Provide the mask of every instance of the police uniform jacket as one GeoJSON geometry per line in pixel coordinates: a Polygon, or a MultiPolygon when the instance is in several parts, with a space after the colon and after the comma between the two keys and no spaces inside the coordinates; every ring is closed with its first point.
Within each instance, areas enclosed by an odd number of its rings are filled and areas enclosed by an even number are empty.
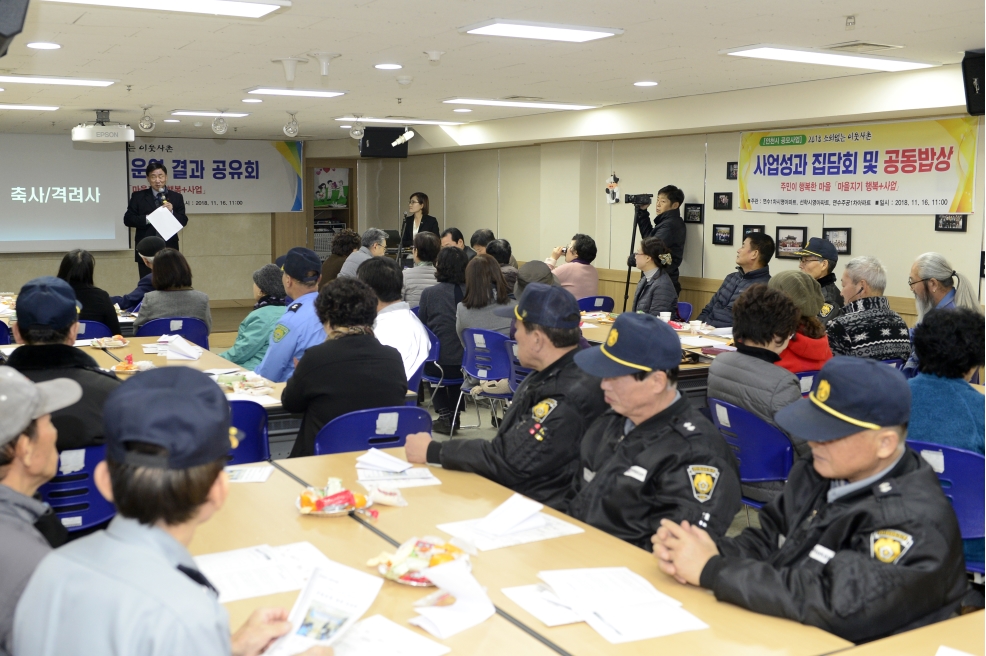
{"type": "Polygon", "coordinates": [[[574,495],[567,512],[576,518],[646,550],[652,550],[651,538],[664,518],[680,523],[686,520],[705,529],[713,536],[721,536],[726,532],[742,503],[738,467],[730,448],[712,424],[693,408],[684,396],[661,412],[625,433],[626,418],[610,409],[592,424],[582,441],[580,470],[573,479],[574,495]]]}
{"type": "Polygon", "coordinates": [[[563,510],[573,475],[579,467],[579,450],[584,432],[606,408],[599,379],[584,372],[574,363],[575,349],[542,371],[530,374],[519,387],[494,440],[453,440],[442,443],[431,442],[427,456],[428,463],[441,464],[444,468],[477,473],[546,505],[563,510]]]}
{"type": "Polygon", "coordinates": [[[713,590],[717,598],[759,612],[813,625],[854,642],[867,641],[945,619],[956,609],[966,589],[962,545],[957,520],[931,466],[909,447],[901,459],[881,480],[828,503],[831,481],[816,473],[811,459],[795,462],[782,495],[761,509],[759,530],[749,528],[734,539],[716,539],[720,554],[707,563],[701,575],[701,586],[713,590]]]}
{"type": "Polygon", "coordinates": [[[836,278],[834,273],[830,273],[818,280],[821,287],[824,303],[821,310],[818,315],[819,320],[825,324],[840,315],[841,309],[845,304],[844,299],[839,289],[836,284],[836,278]]]}
{"type": "MultiPolygon", "coordinates": [[[[678,208],[663,213],[655,217],[652,226],[649,211],[638,207],[635,211],[634,219],[640,230],[642,238],[653,237],[661,239],[669,250],[672,257],[672,265],[667,269],[677,293],[680,293],[679,274],[679,268],[683,259],[683,255],[686,238],[686,227],[678,208]]],[[[634,266],[634,257],[631,253],[628,263],[629,266],[634,266]]]]}
{"type": "Polygon", "coordinates": [[[273,329],[267,351],[254,372],[274,382],[285,382],[293,373],[295,368],[294,359],[300,360],[308,348],[323,343],[326,337],[322,323],[318,319],[314,305],[318,292],[314,291],[303,295],[289,306],[273,329]]]}

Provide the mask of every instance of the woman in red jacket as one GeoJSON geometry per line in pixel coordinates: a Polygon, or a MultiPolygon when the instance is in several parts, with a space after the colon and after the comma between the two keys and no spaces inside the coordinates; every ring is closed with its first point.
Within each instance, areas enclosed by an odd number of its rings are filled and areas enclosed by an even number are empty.
{"type": "Polygon", "coordinates": [[[775,364],[795,374],[819,370],[833,355],[829,345],[825,328],[817,317],[818,313],[825,301],[818,281],[804,272],[791,270],[781,272],[771,278],[768,286],[787,294],[801,311],[801,317],[796,333],[785,350],[781,354],[781,359],[775,364]]]}

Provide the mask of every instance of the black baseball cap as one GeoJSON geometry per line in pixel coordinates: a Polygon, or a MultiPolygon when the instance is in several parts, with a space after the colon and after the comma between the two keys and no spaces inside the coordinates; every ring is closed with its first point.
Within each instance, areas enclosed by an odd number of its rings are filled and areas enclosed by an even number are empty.
{"type": "Polygon", "coordinates": [[[17,298],[16,314],[18,325],[24,328],[32,328],[41,327],[62,330],[77,322],[81,305],[77,300],[74,290],[67,282],[57,277],[46,276],[32,279],[22,287],[17,298]]]}
{"type": "Polygon", "coordinates": [[[903,375],[893,366],[871,359],[841,356],[836,356],[827,362],[815,377],[811,391],[807,397],[783,408],[776,413],[775,421],[783,430],[796,437],[813,442],[826,442],[836,440],[862,431],[906,424],[909,418],[911,397],[909,385],[903,375]]]}
{"type": "Polygon", "coordinates": [[[213,462],[227,455],[239,443],[239,431],[231,427],[229,405],[224,394],[216,383],[205,374],[189,367],[175,366],[154,369],[136,374],[109,394],[103,412],[108,457],[117,462],[137,466],[176,470],[183,470],[213,462]],[[126,445],[132,441],[161,447],[166,453],[158,455],[127,451],[126,445]]]}
{"type": "Polygon", "coordinates": [[[315,282],[319,279],[322,263],[318,255],[310,249],[299,247],[289,249],[281,269],[291,277],[304,283],[311,283],[315,282]],[[308,275],[314,270],[315,275],[308,275]]]}
{"type": "Polygon", "coordinates": [[[679,366],[681,359],[681,344],[677,333],[665,322],[652,315],[626,312],[618,316],[603,345],[581,351],[575,355],[575,363],[587,373],[600,378],[610,378],[634,374],[639,372],[666,371],[679,366]]]}
{"type": "Polygon", "coordinates": [[[838,261],[838,252],[835,246],[829,241],[825,239],[817,237],[812,237],[802,249],[795,254],[799,256],[814,256],[836,262],[838,261]]]}
{"type": "Polygon", "coordinates": [[[154,235],[143,238],[137,245],[137,251],[142,257],[153,258],[162,250],[167,247],[165,240],[159,236],[154,235]]]}
{"type": "Polygon", "coordinates": [[[530,283],[524,290],[517,304],[513,307],[498,308],[493,311],[496,316],[509,317],[550,328],[569,329],[578,328],[580,324],[580,312],[577,301],[572,294],[563,288],[546,285],[542,283],[530,283]]]}

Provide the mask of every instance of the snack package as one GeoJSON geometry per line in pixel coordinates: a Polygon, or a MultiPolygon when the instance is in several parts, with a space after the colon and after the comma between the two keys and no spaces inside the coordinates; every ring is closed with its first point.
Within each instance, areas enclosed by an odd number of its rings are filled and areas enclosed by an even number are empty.
{"type": "Polygon", "coordinates": [[[383,553],[367,562],[367,566],[374,567],[386,578],[404,584],[416,586],[429,586],[434,585],[420,573],[430,567],[434,567],[453,560],[468,559],[468,554],[452,544],[440,538],[426,536],[419,538],[412,538],[401,545],[395,554],[383,553]]]}

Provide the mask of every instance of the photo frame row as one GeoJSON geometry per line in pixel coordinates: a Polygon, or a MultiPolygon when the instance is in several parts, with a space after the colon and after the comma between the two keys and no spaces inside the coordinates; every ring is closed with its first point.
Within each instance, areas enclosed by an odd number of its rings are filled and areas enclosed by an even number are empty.
{"type": "Polygon", "coordinates": [[[952,232],[967,232],[967,215],[963,214],[940,214],[935,216],[935,231],[952,232]]]}
{"type": "MultiPolygon", "coordinates": [[[[797,254],[803,249],[808,240],[808,226],[778,226],[775,230],[775,257],[782,259],[798,259],[802,256],[797,254]]],[[[851,228],[823,228],[823,237],[834,244],[839,254],[851,254],[851,228]]],[[[734,246],[734,226],[729,224],[712,224],[712,245],[734,246]]],[[[747,224],[742,226],[742,239],[746,239],[749,234],[767,232],[764,224],[747,224]]]]}

